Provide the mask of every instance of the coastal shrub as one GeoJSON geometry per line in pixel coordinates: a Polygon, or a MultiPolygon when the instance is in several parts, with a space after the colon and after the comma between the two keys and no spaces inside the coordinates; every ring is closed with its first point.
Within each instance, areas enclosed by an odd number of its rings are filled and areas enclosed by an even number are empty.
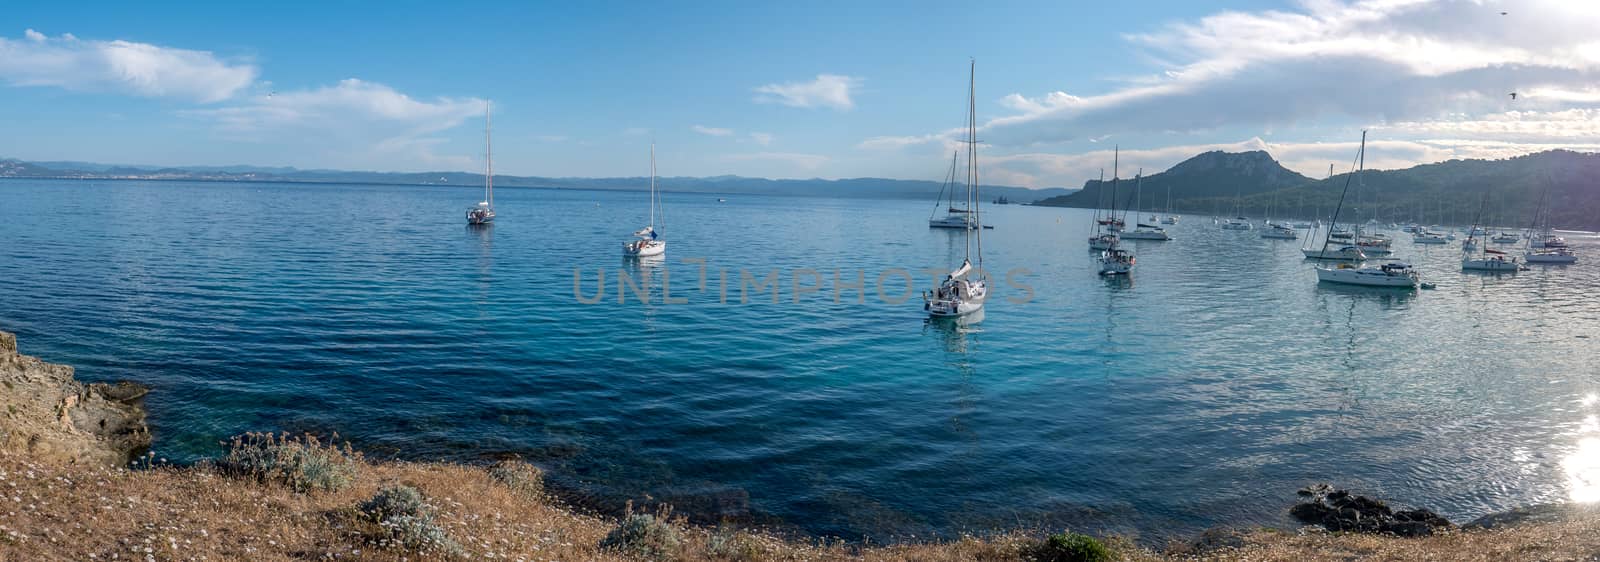
{"type": "Polygon", "coordinates": [[[361,511],[376,521],[398,516],[415,516],[425,513],[427,509],[420,491],[413,487],[404,485],[391,485],[383,488],[372,498],[363,503],[360,507],[361,511]]]}
{"type": "Polygon", "coordinates": [[[1061,533],[1052,535],[1038,548],[1034,559],[1040,562],[1107,562],[1113,559],[1110,549],[1102,542],[1088,535],[1077,533],[1061,533]]]}
{"type": "Polygon", "coordinates": [[[758,562],[767,558],[767,550],[764,544],[755,537],[747,533],[737,531],[719,530],[710,535],[707,541],[705,553],[705,558],[709,559],[745,562],[758,562]]]}
{"type": "Polygon", "coordinates": [[[505,485],[520,495],[532,499],[540,498],[543,493],[543,474],[542,470],[528,463],[518,460],[502,460],[489,467],[488,471],[491,477],[505,485]]]}
{"type": "Polygon", "coordinates": [[[370,499],[360,505],[359,509],[368,520],[377,524],[380,530],[377,535],[369,538],[380,546],[401,548],[418,552],[434,552],[456,557],[465,551],[435,522],[433,510],[426,504],[420,491],[413,487],[404,485],[388,485],[370,499]]]}
{"type": "Polygon", "coordinates": [[[332,444],[323,444],[315,436],[307,435],[297,437],[267,433],[247,433],[230,439],[228,453],[218,464],[232,473],[249,475],[264,481],[278,481],[299,492],[318,491],[338,491],[350,485],[355,477],[360,456],[347,443],[342,447],[332,444]]]}
{"type": "Polygon", "coordinates": [[[670,520],[670,507],[662,508],[657,514],[633,513],[631,501],[620,524],[607,534],[599,545],[603,549],[626,555],[649,560],[675,560],[681,555],[683,541],[680,533],[670,520]]]}

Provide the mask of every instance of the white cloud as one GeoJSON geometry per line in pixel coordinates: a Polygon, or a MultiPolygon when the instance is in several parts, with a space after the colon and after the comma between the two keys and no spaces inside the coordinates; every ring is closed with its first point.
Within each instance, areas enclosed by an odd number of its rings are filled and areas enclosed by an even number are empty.
{"type": "Polygon", "coordinates": [[[760,132],[753,132],[748,134],[751,141],[762,146],[769,146],[775,138],[772,134],[760,132]]]}
{"type": "Polygon", "coordinates": [[[943,142],[954,139],[956,133],[965,133],[965,130],[952,130],[944,133],[921,135],[899,136],[881,136],[869,138],[859,143],[856,148],[871,150],[891,150],[932,143],[943,142]]]}
{"type": "Polygon", "coordinates": [[[735,132],[730,129],[724,128],[709,127],[697,124],[689,127],[695,132],[711,136],[730,136],[735,132]]]}
{"type": "Polygon", "coordinates": [[[121,40],[80,40],[69,34],[54,39],[28,28],[22,41],[0,37],[0,79],[15,86],[52,86],[78,91],[105,91],[151,97],[172,97],[210,103],[226,100],[253,83],[259,70],[251,64],[226,62],[210,52],[189,50],[121,40]]]}
{"type": "Polygon", "coordinates": [[[819,74],[815,80],[808,82],[792,82],[780,84],[769,84],[754,88],[758,95],[754,99],[759,103],[774,103],[803,108],[828,107],[841,111],[853,108],[852,90],[860,84],[861,79],[842,75],[819,74]]]}
{"type": "Polygon", "coordinates": [[[813,170],[818,168],[829,160],[829,157],[822,155],[798,153],[770,152],[759,152],[725,155],[725,159],[733,161],[762,161],[786,163],[807,170],[813,170]]]}
{"type": "Polygon", "coordinates": [[[1013,146],[1081,139],[1111,133],[1208,131],[1224,127],[1306,125],[1336,118],[1370,123],[1415,122],[1528,109],[1547,111],[1600,102],[1592,85],[1600,67],[1600,44],[1592,36],[1600,24],[1600,3],[1541,0],[1520,3],[1506,16],[1478,2],[1443,0],[1372,0],[1368,1],[1306,0],[1297,11],[1227,12],[1124,37],[1164,66],[1161,79],[1140,81],[1102,93],[1077,95],[1059,91],[1032,98],[1011,93],[1000,104],[1019,113],[989,121],[984,127],[987,141],[1013,146]],[[1532,93],[1513,102],[1506,94],[1514,90],[1532,93]]]}
{"type": "Polygon", "coordinates": [[[297,143],[316,146],[342,165],[389,166],[398,161],[431,167],[448,166],[467,170],[476,164],[476,157],[439,155],[435,151],[444,141],[432,135],[460,125],[469,118],[482,116],[488,103],[478,98],[438,98],[431,101],[417,100],[388,86],[355,79],[346,79],[333,86],[255,96],[235,105],[213,109],[182,111],[182,115],[211,122],[227,139],[250,142],[297,143]]]}

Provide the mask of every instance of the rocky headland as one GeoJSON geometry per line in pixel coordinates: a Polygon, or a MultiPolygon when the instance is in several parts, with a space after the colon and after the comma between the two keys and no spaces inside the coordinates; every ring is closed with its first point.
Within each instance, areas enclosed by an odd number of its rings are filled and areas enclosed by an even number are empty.
{"type": "Polygon", "coordinates": [[[73,367],[43,361],[36,357],[19,354],[15,334],[0,331],[0,408],[4,411],[0,428],[0,451],[22,454],[41,462],[119,467],[127,465],[131,459],[149,448],[151,440],[142,403],[147,387],[131,382],[83,384],[75,379],[73,367]]]}

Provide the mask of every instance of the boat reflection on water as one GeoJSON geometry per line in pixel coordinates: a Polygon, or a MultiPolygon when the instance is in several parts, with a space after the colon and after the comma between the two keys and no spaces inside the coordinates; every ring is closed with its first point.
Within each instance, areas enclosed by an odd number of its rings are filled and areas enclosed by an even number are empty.
{"type": "Polygon", "coordinates": [[[1600,416],[1596,413],[1600,408],[1600,396],[1594,393],[1588,393],[1578,401],[1581,407],[1577,410],[1584,416],[1577,432],[1579,439],[1575,450],[1563,458],[1561,465],[1567,477],[1568,496],[1572,502],[1583,503],[1600,502],[1600,416]]]}
{"type": "Polygon", "coordinates": [[[982,332],[979,324],[984,320],[985,309],[981,308],[971,313],[960,316],[928,317],[924,325],[925,332],[930,331],[936,332],[940,337],[945,351],[951,353],[968,353],[976,342],[972,336],[982,332]]]}
{"type": "Polygon", "coordinates": [[[1133,288],[1134,284],[1133,276],[1129,275],[1102,275],[1101,277],[1107,287],[1116,290],[1125,290],[1133,288]]]}

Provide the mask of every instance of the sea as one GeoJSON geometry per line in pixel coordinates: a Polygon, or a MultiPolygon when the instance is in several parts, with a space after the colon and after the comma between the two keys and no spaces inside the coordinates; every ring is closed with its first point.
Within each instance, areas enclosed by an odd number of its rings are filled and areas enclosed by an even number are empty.
{"type": "Polygon", "coordinates": [[[1102,278],[1087,247],[1092,210],[984,205],[981,233],[928,229],[935,201],[824,198],[665,192],[655,226],[669,246],[660,260],[625,260],[620,246],[649,221],[647,193],[505,188],[496,191],[497,222],[470,228],[463,215],[484,193],[471,187],[0,179],[0,329],[15,332],[24,353],[75,366],[81,380],[145,382],[156,457],[180,464],[220,455],[227,437],[252,430],[339,435],[372,458],[480,462],[515,454],[548,470],[549,487],[573,503],[608,513],[629,501],[670,503],[694,518],[846,540],[913,540],[1010,529],[1073,529],[1159,542],[1218,525],[1285,526],[1299,487],[1324,482],[1403,505],[1430,507],[1457,521],[1534,503],[1600,500],[1600,238],[1568,234],[1580,262],[1507,274],[1461,272],[1458,245],[1421,246],[1397,232],[1394,257],[1414,264],[1433,290],[1368,289],[1319,284],[1297,241],[1262,239],[1257,231],[1223,231],[1207,216],[1182,216],[1170,241],[1129,241],[1138,263],[1130,277],[1102,278]],[[969,257],[989,275],[992,295],[980,319],[930,323],[920,294],[969,257]]]}

